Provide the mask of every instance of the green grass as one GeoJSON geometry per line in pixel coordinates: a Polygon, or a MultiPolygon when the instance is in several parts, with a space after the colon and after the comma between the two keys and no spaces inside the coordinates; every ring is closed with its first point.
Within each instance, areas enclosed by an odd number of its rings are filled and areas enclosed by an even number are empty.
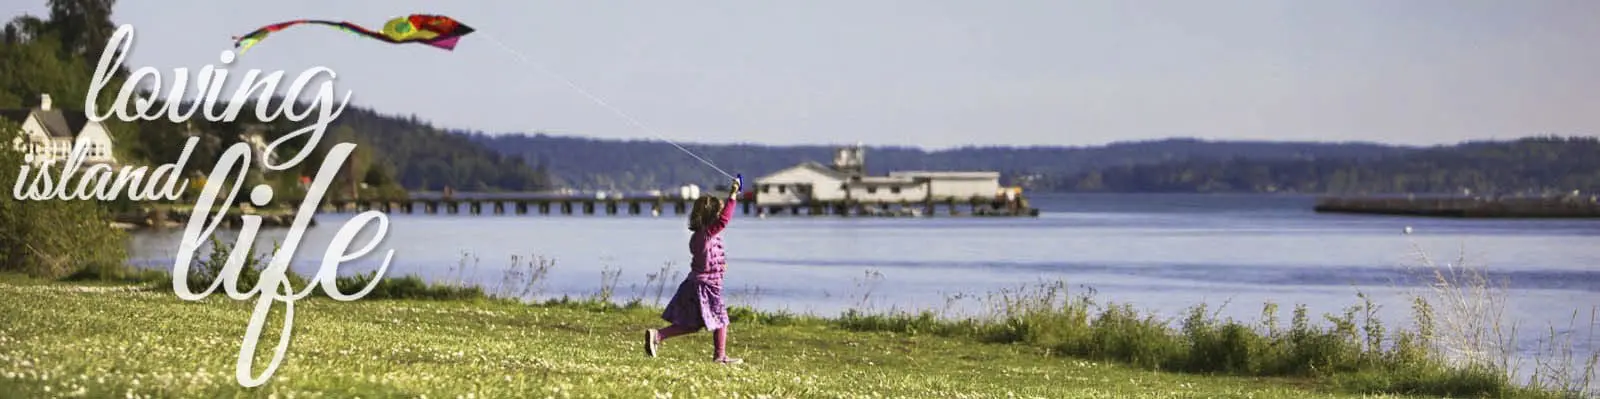
{"type": "MultiPolygon", "coordinates": [[[[1187,397],[1347,397],[1319,379],[1216,376],[1150,371],[1108,362],[1053,356],[1037,346],[987,343],[959,336],[853,331],[821,319],[746,315],[732,326],[729,352],[748,363],[727,367],[710,362],[710,335],[703,333],[667,341],[659,358],[645,358],[640,347],[641,329],[662,325],[653,309],[599,306],[578,302],[532,306],[499,300],[360,300],[348,303],[313,297],[296,302],[293,341],[281,368],[266,386],[241,389],[234,379],[235,362],[253,302],[235,301],[219,295],[197,302],[180,301],[168,289],[134,290],[127,286],[41,281],[15,275],[0,275],[0,397],[32,397],[83,394],[93,397],[122,397],[130,393],[161,397],[271,396],[414,397],[641,397],[670,393],[672,397],[1187,397]]],[[[268,361],[282,312],[278,312],[262,336],[256,372],[268,361]]]]}

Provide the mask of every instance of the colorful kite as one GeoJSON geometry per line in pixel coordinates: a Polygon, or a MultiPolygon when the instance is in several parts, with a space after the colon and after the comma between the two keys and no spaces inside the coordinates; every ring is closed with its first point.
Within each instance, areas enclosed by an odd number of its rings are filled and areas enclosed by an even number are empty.
{"type": "Polygon", "coordinates": [[[234,37],[236,47],[240,55],[270,34],[299,24],[316,24],[336,27],[348,32],[394,44],[411,43],[420,43],[446,50],[453,50],[461,37],[474,32],[474,29],[449,17],[437,15],[414,14],[404,17],[400,17],[389,20],[380,31],[374,31],[352,23],[323,20],[294,20],[268,25],[242,36],[234,37]]]}

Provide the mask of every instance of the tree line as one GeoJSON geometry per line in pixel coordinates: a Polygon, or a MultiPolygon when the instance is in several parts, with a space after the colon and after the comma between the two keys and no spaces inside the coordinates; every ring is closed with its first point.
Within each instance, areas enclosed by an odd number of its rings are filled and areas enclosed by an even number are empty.
{"type": "Polygon", "coordinates": [[[1287,192],[1344,194],[1395,193],[1511,195],[1568,193],[1574,190],[1590,193],[1600,192],[1600,139],[1592,137],[1567,137],[1548,136],[1526,138],[1504,142],[1473,142],[1373,159],[1334,158],[1330,159],[1269,160],[1240,158],[1212,159],[1202,158],[1163,163],[1119,166],[1062,176],[1044,182],[1044,188],[1057,191],[1092,192],[1287,192]]]}
{"type": "MultiPolygon", "coordinates": [[[[1007,184],[1031,185],[1046,177],[1057,177],[1124,165],[1162,163],[1176,160],[1237,157],[1267,160],[1322,159],[1328,158],[1371,159],[1406,153],[1416,148],[1366,143],[1211,141],[1192,139],[1167,139],[1114,143],[1102,146],[1058,147],[968,147],[931,151],[913,147],[868,147],[865,160],[868,173],[878,175],[899,170],[979,170],[1000,172],[1007,184]]],[[[658,140],[616,140],[540,134],[462,132],[478,142],[509,156],[519,157],[548,171],[555,184],[586,189],[633,190],[672,188],[682,184],[720,185],[726,177],[667,142],[658,140]]],[[[821,145],[776,146],[753,144],[678,144],[725,170],[756,178],[808,161],[831,164],[837,146],[821,145]]]]}
{"type": "MultiPolygon", "coordinates": [[[[1002,184],[1022,186],[1037,192],[1127,192],[1202,193],[1224,192],[1373,193],[1482,193],[1515,194],[1600,190],[1600,157],[1594,137],[1541,136],[1507,141],[1482,141],[1431,147],[1394,146],[1368,143],[1313,143],[1171,139],[1115,143],[1089,147],[970,147],[931,151],[908,147],[869,147],[866,152],[867,171],[879,175],[898,170],[979,170],[1002,172],[1002,184]]],[[[469,132],[471,139],[509,155],[522,157],[548,171],[557,184],[590,189],[634,190],[668,188],[684,183],[717,184],[723,176],[665,141],[611,140],[577,137],[469,132]]],[[[769,146],[749,144],[684,144],[687,149],[725,169],[756,178],[807,161],[831,164],[835,146],[769,146]]]]}

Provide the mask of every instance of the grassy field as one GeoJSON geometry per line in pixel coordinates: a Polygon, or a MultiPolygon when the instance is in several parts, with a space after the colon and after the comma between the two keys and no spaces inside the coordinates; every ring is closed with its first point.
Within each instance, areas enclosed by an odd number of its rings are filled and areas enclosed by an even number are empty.
{"type": "MultiPolygon", "coordinates": [[[[730,355],[745,358],[746,364],[727,366],[710,363],[710,336],[704,333],[667,341],[659,358],[646,358],[641,351],[642,329],[661,325],[650,308],[624,309],[577,305],[530,305],[488,300],[360,300],[346,303],[313,297],[296,302],[293,343],[274,379],[260,388],[242,389],[234,379],[235,362],[253,302],[235,301],[219,295],[197,302],[180,301],[170,290],[137,290],[127,286],[54,282],[0,274],[0,397],[235,397],[929,397],[1111,397],[1262,398],[1356,397],[1310,379],[1231,377],[1146,371],[1116,364],[1052,356],[1025,345],[987,344],[961,338],[844,330],[825,322],[803,320],[780,326],[736,322],[730,337],[730,355]]],[[[262,334],[256,373],[268,362],[281,318],[278,312],[262,334]]]]}

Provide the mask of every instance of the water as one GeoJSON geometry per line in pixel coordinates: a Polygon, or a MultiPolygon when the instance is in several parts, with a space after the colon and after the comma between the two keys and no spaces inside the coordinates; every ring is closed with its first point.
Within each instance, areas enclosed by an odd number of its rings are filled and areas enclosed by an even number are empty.
{"type": "MultiPolygon", "coordinates": [[[[1202,303],[1223,307],[1221,316],[1258,321],[1264,301],[1278,303],[1284,325],[1294,304],[1305,304],[1313,314],[1334,313],[1358,303],[1357,292],[1369,293],[1383,306],[1379,315],[1393,326],[1405,326],[1412,314],[1403,294],[1424,289],[1411,285],[1406,266],[1421,266],[1418,249],[1441,264],[1462,259],[1508,281],[1507,318],[1522,325],[1517,348],[1528,355],[1553,324],[1558,333],[1576,333],[1575,350],[1585,354],[1600,348],[1589,328],[1589,311],[1600,303],[1600,254],[1595,245],[1600,223],[1590,220],[1466,220],[1315,214],[1311,197],[1232,195],[1108,195],[1039,195],[1031,201],[1044,212],[1039,218],[850,219],[737,216],[725,234],[731,268],[725,282],[730,304],[834,316],[847,308],[934,310],[958,315],[978,309],[976,300],[953,300],[1044,281],[1064,280],[1074,288],[1092,287],[1100,300],[1126,301],[1165,317],[1180,317],[1185,308],[1202,303]],[[1577,331],[1569,331],[1574,311],[1580,311],[1577,331]]],[[[590,296],[600,291],[603,270],[621,270],[616,297],[656,302],[654,290],[645,288],[646,277],[671,260],[675,270],[686,270],[688,233],[682,216],[392,215],[387,238],[370,256],[341,268],[342,274],[374,270],[386,250],[395,250],[390,276],[416,274],[434,280],[463,279],[493,289],[500,286],[512,255],[540,255],[558,260],[545,283],[545,296],[590,296]],[[476,267],[463,267],[463,252],[477,257],[476,267]]],[[[292,266],[298,273],[313,274],[331,238],[352,215],[322,215],[306,234],[292,266]]],[[[169,268],[182,230],[136,234],[132,253],[140,264],[169,268]]],[[[282,239],[287,229],[262,231],[263,243],[282,239]]],[[[352,246],[360,249],[371,236],[371,228],[352,246]]]]}

